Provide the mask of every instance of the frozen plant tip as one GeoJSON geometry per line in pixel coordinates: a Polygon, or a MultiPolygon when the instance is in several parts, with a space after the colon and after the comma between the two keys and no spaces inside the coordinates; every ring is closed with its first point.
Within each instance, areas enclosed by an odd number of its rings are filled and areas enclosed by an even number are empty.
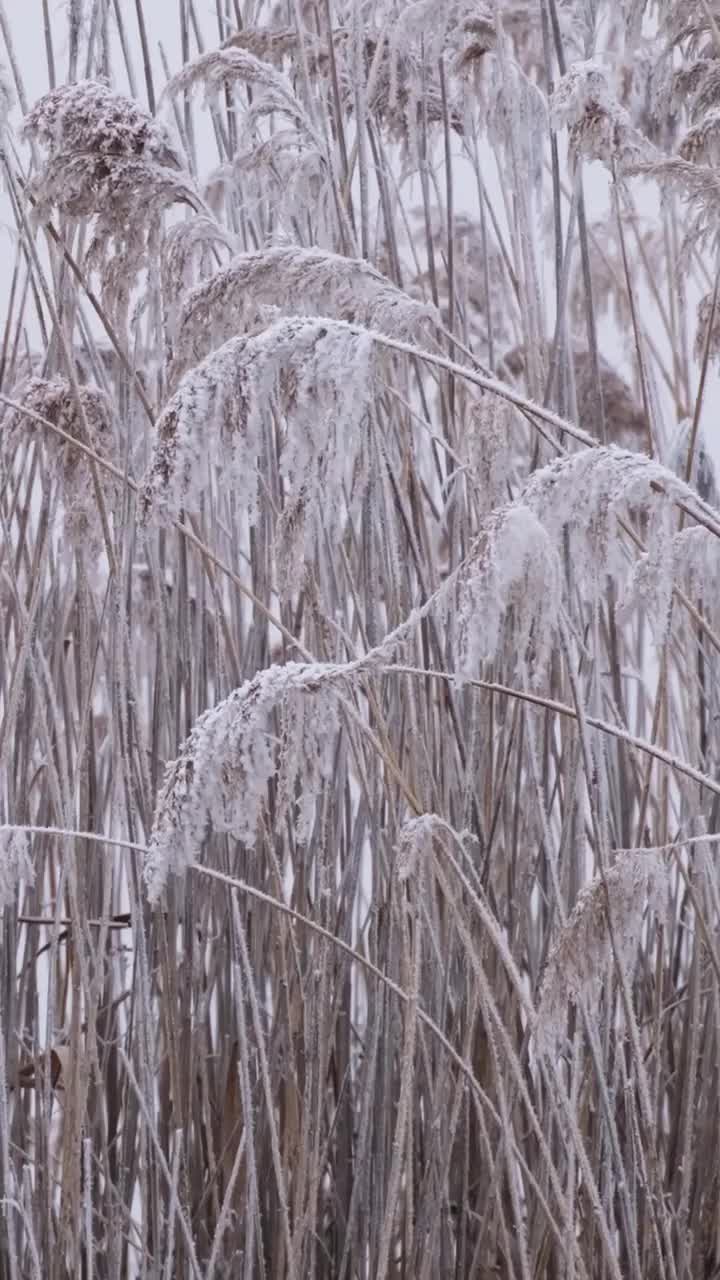
{"type": "Polygon", "coordinates": [[[251,845],[266,807],[268,782],[276,778],[276,824],[289,816],[300,844],[310,833],[317,795],[329,776],[338,729],[340,701],[347,681],[347,670],[340,666],[290,663],[266,669],[198,719],[176,760],[169,764],[158,800],[144,873],[151,903],[157,901],[171,873],[181,876],[200,855],[209,827],[251,845]]]}
{"type": "Polygon", "coordinates": [[[640,850],[622,853],[604,877],[598,875],[581,892],[570,915],[560,931],[550,952],[543,980],[535,1035],[539,1052],[552,1055],[564,1037],[569,1002],[587,1003],[593,1015],[613,957],[613,941],[618,964],[626,978],[630,979],[638,947],[645,905],[663,923],[667,912],[668,872],[661,853],[640,850]]]}

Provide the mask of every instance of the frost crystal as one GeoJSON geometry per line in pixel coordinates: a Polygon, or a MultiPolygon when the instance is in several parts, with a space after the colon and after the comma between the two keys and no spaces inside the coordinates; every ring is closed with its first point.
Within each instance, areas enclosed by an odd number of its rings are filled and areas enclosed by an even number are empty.
{"type": "Polygon", "coordinates": [[[206,458],[221,470],[224,487],[232,487],[253,522],[256,516],[258,492],[257,467],[264,446],[264,414],[273,395],[285,419],[280,468],[286,485],[281,530],[281,576],[288,582],[296,578],[321,526],[331,532],[341,509],[343,483],[362,447],[361,427],[371,389],[372,335],[337,321],[302,317],[281,320],[255,336],[233,338],[184,376],[157,423],[155,446],[141,492],[141,509],[145,522],[155,513],[173,515],[194,502],[205,486],[206,458]]]}
{"type": "Polygon", "coordinates": [[[181,876],[200,855],[208,827],[251,844],[266,808],[268,781],[277,778],[276,821],[290,816],[299,843],[310,835],[317,793],[330,775],[345,678],[344,667],[290,663],[266,669],[198,719],[176,760],[168,765],[157,806],[144,873],[150,901],[157,901],[171,873],[181,876]]]}
{"type": "Polygon", "coordinates": [[[625,976],[630,977],[640,939],[640,932],[646,901],[650,911],[663,921],[667,912],[668,871],[661,854],[642,851],[623,853],[602,879],[599,875],[579,894],[573,910],[560,932],[550,952],[543,980],[535,1035],[540,1052],[553,1054],[564,1035],[568,1004],[588,1001],[591,1005],[598,1001],[613,955],[612,942],[614,938],[618,961],[625,976]]]}
{"type": "Polygon", "coordinates": [[[22,881],[32,884],[34,880],[34,871],[29,852],[29,839],[26,831],[12,826],[1,826],[0,831],[0,911],[13,903],[18,883],[22,881]]]}

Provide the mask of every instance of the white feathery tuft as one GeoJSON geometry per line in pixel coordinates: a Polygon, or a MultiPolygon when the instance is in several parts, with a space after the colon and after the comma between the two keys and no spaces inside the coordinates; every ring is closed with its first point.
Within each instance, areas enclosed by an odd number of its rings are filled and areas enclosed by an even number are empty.
{"type": "Polygon", "coordinates": [[[562,599],[562,577],[559,557],[551,538],[531,510],[519,501],[497,509],[487,518],[457,583],[457,601],[454,622],[459,671],[465,678],[475,675],[481,662],[495,657],[502,638],[502,625],[509,610],[513,611],[513,648],[518,669],[536,681],[541,680],[550,655],[562,599]]]}
{"type": "Polygon", "coordinates": [[[284,419],[280,465],[285,488],[278,570],[282,582],[296,585],[322,527],[332,535],[342,510],[344,480],[362,484],[362,477],[353,476],[354,462],[362,454],[362,428],[373,386],[373,334],[329,318],[284,318],[256,335],[233,338],[186,374],[158,420],[152,457],[141,488],[141,516],[145,523],[155,516],[175,517],[183,507],[192,506],[208,484],[208,463],[218,469],[223,487],[232,488],[252,524],[257,517],[258,463],[263,453],[267,408],[274,397],[284,419]]]}
{"type": "Polygon", "coordinates": [[[540,1053],[553,1055],[564,1038],[569,1003],[587,1003],[594,1012],[613,957],[613,939],[619,965],[627,978],[631,976],[638,947],[645,906],[663,923],[667,912],[669,875],[662,853],[640,850],[622,853],[604,877],[598,875],[580,893],[571,914],[560,930],[550,952],[543,979],[535,1035],[540,1053]]]}
{"type": "Polygon", "coordinates": [[[310,835],[317,795],[329,778],[339,721],[340,702],[346,681],[346,668],[331,665],[289,663],[264,670],[198,719],[177,758],[168,765],[157,805],[144,871],[150,902],[157,902],[171,874],[182,876],[199,857],[209,828],[251,845],[266,807],[268,782],[277,780],[276,813],[278,823],[290,814],[298,842],[303,843],[310,835]]]}
{"type": "Polygon", "coordinates": [[[314,247],[306,248],[293,245],[277,245],[266,249],[238,255],[221,271],[200,282],[183,299],[178,318],[173,367],[177,374],[204,357],[210,349],[247,327],[248,320],[254,320],[259,306],[277,306],[283,313],[329,316],[408,341],[416,340],[431,322],[440,323],[435,309],[410,297],[364,260],[349,258],[314,247]]]}
{"type": "Polygon", "coordinates": [[[636,129],[628,112],[618,101],[611,85],[609,74],[598,57],[575,63],[561,79],[553,92],[550,103],[550,118],[554,129],[568,126],[570,153],[577,159],[599,160],[612,170],[621,170],[649,157],[653,150],[642,133],[636,129]]]}
{"type": "Polygon", "coordinates": [[[594,601],[603,590],[607,576],[623,578],[628,563],[617,516],[629,516],[631,509],[647,517],[646,538],[660,579],[669,563],[674,503],[677,499],[697,501],[694,491],[667,468],[644,455],[613,446],[584,449],[562,457],[532,475],[523,491],[522,500],[534,513],[559,550],[566,529],[574,573],[587,598],[594,601]]]}

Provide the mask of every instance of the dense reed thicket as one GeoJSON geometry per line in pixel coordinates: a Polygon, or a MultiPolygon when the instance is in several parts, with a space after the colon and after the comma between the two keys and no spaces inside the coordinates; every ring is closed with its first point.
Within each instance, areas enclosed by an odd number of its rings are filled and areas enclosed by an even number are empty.
{"type": "Polygon", "coordinates": [[[720,518],[713,463],[720,351],[720,6],[717,0],[220,0],[71,0],[63,8],[38,0],[33,18],[0,3],[4,58],[0,159],[11,238],[0,372],[0,1274],[10,1280],[230,1279],[694,1280],[720,1276],[720,612],[720,518]],[[22,21],[35,21],[47,90],[33,103],[13,41],[22,21]]]}

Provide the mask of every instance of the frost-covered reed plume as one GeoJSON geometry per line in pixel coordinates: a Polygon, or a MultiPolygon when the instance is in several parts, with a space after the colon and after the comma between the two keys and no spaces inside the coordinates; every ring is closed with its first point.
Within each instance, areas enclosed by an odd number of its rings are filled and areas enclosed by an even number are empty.
{"type": "Polygon", "coordinates": [[[535,1036],[539,1050],[552,1056],[564,1041],[568,1006],[570,1002],[584,1005],[592,1019],[597,1017],[599,997],[607,981],[613,961],[618,964],[626,980],[630,980],[642,938],[643,922],[646,910],[654,915],[661,924],[666,921],[669,883],[668,869],[662,854],[643,850],[623,853],[606,872],[595,877],[580,893],[569,917],[561,927],[550,951],[543,979],[535,1036]]]}
{"type": "Polygon", "coordinates": [[[289,79],[274,66],[258,57],[245,48],[225,47],[202,55],[185,65],[168,83],[164,95],[171,101],[184,92],[204,90],[207,102],[215,97],[224,86],[249,86],[253,92],[252,100],[245,102],[245,113],[248,126],[274,112],[289,119],[306,139],[317,145],[321,141],[307,111],[297,96],[289,79]]]}
{"type": "Polygon", "coordinates": [[[309,104],[298,95],[290,78],[279,67],[254,55],[249,48],[227,45],[191,60],[168,83],[162,98],[172,104],[181,96],[203,92],[205,102],[211,106],[222,92],[233,101],[233,110],[242,120],[238,149],[208,176],[208,201],[222,208],[227,194],[242,186],[244,203],[251,209],[255,201],[250,194],[254,185],[256,202],[263,206],[271,189],[273,207],[291,222],[306,209],[316,216],[319,207],[325,211],[323,218],[332,220],[339,196],[332,153],[322,130],[318,130],[309,104]],[[268,119],[276,124],[268,131],[268,119]]]}
{"type": "MultiPolygon", "coordinates": [[[[669,558],[664,570],[669,586],[679,586],[692,599],[707,599],[715,594],[720,584],[720,559],[718,555],[717,538],[704,527],[695,526],[684,529],[673,536],[669,548],[669,558]]],[[[646,552],[637,558],[618,602],[618,616],[623,621],[632,616],[638,608],[645,609],[653,632],[659,640],[664,640],[667,630],[668,618],[666,612],[657,613],[657,565],[652,555],[646,552]]]]}
{"type": "Polygon", "coordinates": [[[259,468],[271,441],[268,429],[268,407],[275,403],[284,420],[279,464],[284,486],[278,553],[282,585],[297,584],[321,528],[333,537],[342,510],[344,482],[362,490],[363,477],[354,464],[363,454],[363,424],[372,392],[373,334],[335,320],[300,317],[280,320],[255,335],[232,338],[186,374],[157,422],[153,454],[140,494],[144,521],[155,515],[175,515],[184,507],[193,505],[208,484],[210,471],[216,469],[224,489],[232,489],[251,523],[256,519],[259,497],[259,468]]]}
{"type": "Polygon", "coordinates": [[[620,173],[652,155],[654,150],[645,137],[634,125],[630,113],[619,103],[607,69],[597,57],[576,62],[562,78],[553,93],[550,104],[550,118],[555,129],[567,127],[570,151],[576,161],[582,158],[600,160],[612,170],[620,173]]]}
{"type": "MultiPolygon", "coordinates": [[[[536,683],[543,679],[563,606],[563,562],[567,553],[573,568],[573,589],[584,603],[595,608],[610,578],[622,586],[629,573],[629,552],[621,521],[642,516],[647,543],[646,568],[632,576],[624,597],[625,613],[632,590],[642,591],[642,603],[661,632],[667,625],[672,594],[673,518],[677,516],[677,501],[699,504],[698,495],[673,472],[645,456],[613,446],[600,446],[571,453],[533,473],[513,501],[497,506],[485,519],[465,564],[459,569],[454,619],[456,651],[461,670],[468,675],[476,673],[480,661],[493,658],[502,648],[504,622],[511,617],[515,666],[536,683]]],[[[487,440],[479,462],[485,466],[485,483],[500,486],[499,461],[487,448],[487,440]]]]}
{"type": "Polygon", "coordinates": [[[566,532],[575,581],[588,601],[595,603],[609,576],[621,581],[627,570],[627,557],[620,520],[633,514],[643,517],[649,553],[653,560],[656,595],[654,605],[659,616],[665,617],[670,597],[668,572],[671,556],[672,523],[677,501],[698,502],[695,492],[667,468],[641,454],[611,446],[581,450],[560,459],[532,475],[523,492],[523,501],[541,522],[558,549],[566,532]]]}
{"type": "Polygon", "coordinates": [[[24,120],[24,134],[40,148],[43,162],[30,187],[38,219],[49,219],[53,209],[75,218],[93,217],[93,230],[85,260],[88,269],[100,273],[103,297],[115,315],[124,318],[135,278],[160,248],[163,211],[176,202],[200,210],[203,202],[166,127],[143,110],[136,101],[113,92],[106,84],[93,80],[84,80],[57,88],[39,99],[24,120]]]}
{"type": "Polygon", "coordinates": [[[14,233],[0,287],[0,819],[0,903],[0,1278],[316,1279],[693,1280],[719,1271],[720,915],[720,517],[717,482],[720,8],[714,0],[241,0],[34,4],[50,92],[28,104],[20,0],[0,6],[0,47],[20,108],[6,105],[0,71],[0,201],[14,233]],[[60,1072],[35,1071],[59,1046],[68,1051],[60,1072]]]}
{"type": "Polygon", "coordinates": [[[259,307],[275,307],[285,313],[305,315],[320,314],[410,341],[430,337],[430,323],[438,318],[432,307],[408,296],[368,262],[319,249],[288,245],[278,245],[237,256],[222,270],[197,284],[183,299],[179,310],[174,352],[174,368],[180,372],[203,358],[210,350],[256,321],[259,307]]]}
{"type": "Polygon", "coordinates": [[[532,511],[519,500],[496,509],[486,520],[459,578],[453,625],[459,671],[469,676],[476,675],[483,660],[492,660],[500,650],[505,633],[503,627],[509,613],[512,617],[514,664],[521,673],[537,681],[542,679],[551,651],[562,602],[561,569],[556,547],[532,511]]]}
{"type": "Polygon", "coordinates": [[[95,212],[105,193],[101,184],[110,177],[114,164],[125,159],[141,159],[177,170],[183,166],[166,127],[151,116],[133,99],[114,93],[107,85],[95,80],[83,80],[54,90],[40,98],[24,119],[25,134],[46,151],[45,169],[37,180],[39,188],[69,213],[95,212]],[[85,160],[83,176],[80,158],[85,160]]]}
{"type": "Polygon", "coordinates": [[[180,877],[200,855],[209,828],[253,846],[260,822],[269,820],[268,783],[275,778],[274,829],[288,819],[300,844],[309,838],[317,803],[330,777],[339,724],[340,704],[349,677],[342,666],[290,663],[261,672],[199,718],[176,760],[169,765],[157,803],[144,875],[151,901],[157,901],[171,873],[180,877]]]}
{"type": "MultiPolygon", "coordinates": [[[[118,424],[113,405],[107,393],[95,386],[83,385],[74,389],[69,382],[59,377],[50,380],[34,377],[22,383],[14,392],[14,401],[31,412],[25,414],[21,408],[5,408],[0,425],[0,439],[5,466],[11,466],[24,441],[35,436],[51,464],[49,475],[58,475],[64,515],[64,534],[71,544],[94,553],[99,550],[102,539],[102,527],[93,488],[89,458],[72,445],[71,440],[78,440],[107,462],[118,464],[118,424]],[[70,442],[33,420],[33,412],[63,432],[70,442]]],[[[116,507],[119,495],[118,483],[102,472],[101,481],[104,498],[110,512],[116,507]]]]}

